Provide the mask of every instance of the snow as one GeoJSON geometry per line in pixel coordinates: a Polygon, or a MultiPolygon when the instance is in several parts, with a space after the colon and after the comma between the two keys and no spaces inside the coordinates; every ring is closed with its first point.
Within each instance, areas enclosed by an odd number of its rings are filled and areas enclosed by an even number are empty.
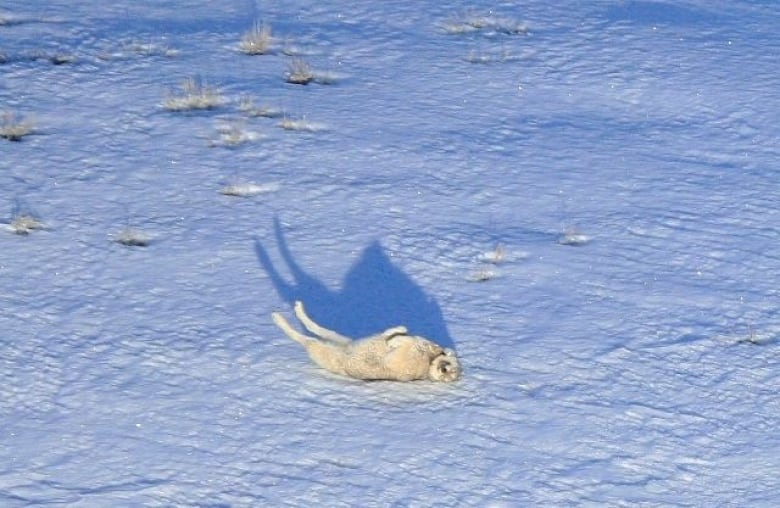
{"type": "Polygon", "coordinates": [[[780,94],[776,2],[632,1],[481,3],[377,2],[169,2],[9,1],[0,8],[0,110],[34,121],[34,132],[18,141],[0,140],[0,203],[4,203],[0,248],[0,506],[776,506],[780,501],[778,298],[780,197],[776,183],[780,94]],[[399,324],[457,350],[465,375],[457,384],[362,382],[325,374],[270,322],[271,311],[289,311],[297,298],[325,325],[356,337],[399,324]],[[220,92],[222,103],[201,111],[167,111],[164,100],[190,78],[220,92]],[[256,21],[270,24],[274,38],[269,55],[243,55],[239,41],[256,21]],[[292,58],[303,58],[320,79],[303,86],[284,81],[292,58]],[[28,235],[14,234],[14,219],[36,220],[28,235]],[[311,127],[286,131],[279,119],[311,127]],[[130,232],[147,246],[118,241],[130,232]]]}

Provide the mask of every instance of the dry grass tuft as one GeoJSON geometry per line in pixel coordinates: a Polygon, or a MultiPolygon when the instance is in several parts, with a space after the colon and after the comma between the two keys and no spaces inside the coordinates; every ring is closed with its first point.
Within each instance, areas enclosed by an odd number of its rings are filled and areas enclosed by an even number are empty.
{"type": "Polygon", "coordinates": [[[48,56],[48,61],[54,65],[61,65],[68,64],[72,63],[76,61],[76,56],[71,54],[61,53],[57,53],[48,56]]]}
{"type": "Polygon", "coordinates": [[[494,249],[483,254],[482,259],[484,262],[497,265],[505,261],[506,255],[506,250],[503,244],[499,243],[494,247],[494,249]]]}
{"type": "Polygon", "coordinates": [[[14,233],[20,235],[27,235],[34,231],[46,229],[43,223],[33,216],[28,214],[20,214],[13,217],[9,225],[9,229],[14,233]]]}
{"type": "Polygon", "coordinates": [[[444,22],[439,25],[444,32],[449,35],[462,35],[472,33],[477,31],[478,29],[471,25],[465,22],[457,20],[449,20],[444,22]]]}
{"type": "Polygon", "coordinates": [[[250,197],[260,194],[274,192],[280,189],[280,185],[276,183],[258,184],[249,182],[250,183],[236,183],[227,185],[220,190],[219,193],[227,196],[244,197],[250,197]]]}
{"type": "Polygon", "coordinates": [[[277,118],[283,116],[283,111],[279,108],[268,106],[256,106],[252,98],[250,97],[242,97],[239,101],[238,110],[250,117],[256,117],[277,118]]]}
{"type": "Polygon", "coordinates": [[[263,137],[259,134],[246,129],[246,119],[231,119],[222,124],[218,125],[217,130],[219,134],[219,138],[211,142],[211,146],[235,147],[251,141],[256,141],[263,137]]]}
{"type": "Polygon", "coordinates": [[[180,51],[164,44],[158,44],[154,42],[145,42],[132,39],[128,39],[113,44],[109,47],[104,48],[99,51],[96,56],[101,60],[108,61],[138,57],[146,57],[150,58],[159,57],[171,58],[178,55],[180,51]]]}
{"type": "Polygon", "coordinates": [[[757,334],[751,325],[748,325],[748,336],[741,338],[737,340],[737,344],[747,344],[757,346],[763,346],[777,341],[778,338],[776,334],[771,333],[763,333],[757,334]]]}
{"type": "Polygon", "coordinates": [[[481,64],[506,63],[518,60],[521,58],[509,50],[504,48],[499,51],[486,51],[470,50],[466,57],[464,59],[467,63],[481,64]]]}
{"type": "Polygon", "coordinates": [[[558,242],[560,245],[571,246],[583,246],[591,241],[591,237],[580,232],[576,229],[570,227],[565,230],[563,234],[559,237],[558,242]]]}
{"type": "Polygon", "coordinates": [[[197,79],[189,78],[182,85],[182,93],[177,95],[170,93],[163,102],[163,106],[170,111],[177,111],[204,110],[213,109],[222,106],[225,101],[219,91],[204,84],[197,79]]]}
{"type": "Polygon", "coordinates": [[[144,57],[153,57],[157,56],[170,57],[178,56],[179,51],[166,45],[160,45],[150,42],[146,42],[130,41],[125,44],[122,51],[144,57]]]}
{"type": "Polygon", "coordinates": [[[497,277],[498,275],[497,271],[492,269],[486,268],[482,268],[473,273],[469,276],[467,280],[471,282],[486,282],[491,280],[497,277]]]}
{"type": "Polygon", "coordinates": [[[261,55],[269,53],[271,49],[271,41],[272,39],[270,26],[265,23],[261,24],[256,21],[252,28],[243,35],[240,43],[239,48],[243,53],[250,55],[261,55]]]}
{"type": "Polygon", "coordinates": [[[60,65],[69,64],[75,62],[77,59],[75,55],[70,53],[58,52],[52,53],[42,50],[35,50],[26,54],[21,58],[34,62],[45,61],[55,65],[60,65]]]}
{"type": "Polygon", "coordinates": [[[315,77],[310,65],[304,60],[300,58],[293,58],[288,68],[286,79],[288,83],[305,85],[313,81],[315,77]]]}
{"type": "Polygon", "coordinates": [[[221,126],[218,130],[221,144],[227,146],[236,146],[244,143],[250,140],[250,138],[245,130],[244,125],[238,122],[232,122],[224,126],[221,126]]]}
{"type": "Polygon", "coordinates": [[[286,80],[288,83],[305,85],[314,82],[323,85],[332,85],[337,83],[343,77],[337,73],[325,71],[314,71],[309,64],[301,58],[293,58],[290,63],[286,75],[286,80]]]}
{"type": "Polygon", "coordinates": [[[440,24],[441,29],[447,34],[454,35],[462,35],[477,32],[481,32],[490,35],[494,34],[515,35],[526,35],[529,31],[528,26],[524,23],[513,18],[499,17],[492,15],[482,15],[472,14],[459,19],[448,20],[440,24]]]}
{"type": "Polygon", "coordinates": [[[10,111],[5,111],[0,117],[0,137],[12,141],[21,141],[23,137],[30,135],[33,131],[33,124],[31,121],[24,119],[15,113],[10,111]]]}
{"type": "Polygon", "coordinates": [[[135,228],[127,227],[118,233],[114,239],[114,241],[122,245],[132,247],[145,247],[150,245],[152,240],[151,236],[135,228]]]}
{"type": "Polygon", "coordinates": [[[292,131],[311,132],[317,132],[326,130],[326,126],[323,124],[309,121],[304,118],[300,119],[284,118],[278,125],[283,129],[292,131]]]}

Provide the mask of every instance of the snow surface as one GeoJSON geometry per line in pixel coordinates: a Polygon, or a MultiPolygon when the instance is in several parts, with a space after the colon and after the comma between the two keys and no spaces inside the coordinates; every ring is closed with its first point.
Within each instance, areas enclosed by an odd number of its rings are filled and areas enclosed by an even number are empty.
{"type": "Polygon", "coordinates": [[[272,2],[11,0],[0,5],[0,107],[34,119],[36,132],[15,143],[0,138],[0,200],[7,229],[0,238],[0,506],[670,506],[778,506],[780,499],[779,213],[780,5],[773,1],[736,1],[442,2],[272,2]],[[299,297],[324,325],[355,336],[399,324],[457,350],[466,372],[456,384],[361,382],[326,374],[271,324],[271,311],[289,311],[299,297]],[[225,103],[196,113],[167,111],[163,102],[189,77],[219,90],[225,103]],[[275,41],[271,55],[244,56],[238,43],[256,20],[271,24],[275,41]],[[309,63],[318,79],[306,86],[284,82],[293,54],[309,63]],[[9,231],[12,219],[27,214],[46,227],[20,236],[9,231]],[[246,107],[249,102],[317,128],[284,130],[279,117],[246,107]],[[146,247],[120,244],[130,231],[149,242],[146,247]],[[227,186],[264,191],[221,194],[227,186]]]}

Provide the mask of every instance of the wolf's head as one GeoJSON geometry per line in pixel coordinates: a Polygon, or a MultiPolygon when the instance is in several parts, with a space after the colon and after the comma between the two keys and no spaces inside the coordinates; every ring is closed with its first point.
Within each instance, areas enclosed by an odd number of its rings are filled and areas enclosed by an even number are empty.
{"type": "Polygon", "coordinates": [[[461,374],[461,368],[454,351],[450,349],[444,349],[443,353],[432,360],[429,371],[429,376],[431,380],[445,382],[451,382],[457,380],[461,374]]]}

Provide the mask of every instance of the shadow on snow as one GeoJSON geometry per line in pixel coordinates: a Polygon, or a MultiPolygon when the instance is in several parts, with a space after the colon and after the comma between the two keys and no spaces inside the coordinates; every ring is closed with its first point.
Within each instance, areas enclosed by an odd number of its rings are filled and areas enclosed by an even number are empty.
{"type": "Polygon", "coordinates": [[[303,269],[296,261],[286,242],[279,220],[275,218],[274,225],[277,247],[286,268],[292,278],[292,282],[288,282],[273,263],[268,253],[259,240],[255,238],[255,250],[260,264],[270,277],[279,296],[291,306],[285,310],[289,317],[295,300],[302,300],[312,318],[323,326],[353,338],[361,338],[398,325],[405,325],[411,334],[423,336],[445,347],[455,348],[454,343],[448,332],[440,307],[434,299],[430,297],[402,271],[393,265],[379,242],[375,241],[366,247],[346,275],[340,291],[333,291],[303,269]]]}

